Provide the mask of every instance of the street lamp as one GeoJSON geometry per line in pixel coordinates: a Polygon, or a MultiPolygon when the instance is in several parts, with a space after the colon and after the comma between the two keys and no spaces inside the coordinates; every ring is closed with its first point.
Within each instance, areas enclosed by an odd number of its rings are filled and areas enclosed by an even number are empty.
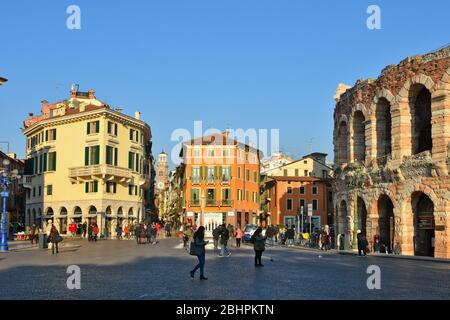
{"type": "Polygon", "coordinates": [[[8,79],[1,77],[0,78],[0,85],[1,85],[7,82],[8,80],[8,79]]]}
{"type": "Polygon", "coordinates": [[[7,217],[6,206],[9,196],[8,187],[12,184],[14,180],[18,180],[22,177],[18,173],[17,169],[10,171],[8,168],[11,162],[7,159],[4,159],[2,163],[4,168],[0,170],[0,182],[1,196],[3,200],[2,222],[1,229],[1,237],[0,252],[8,252],[7,233],[6,226],[8,222],[6,221],[7,217]]]}

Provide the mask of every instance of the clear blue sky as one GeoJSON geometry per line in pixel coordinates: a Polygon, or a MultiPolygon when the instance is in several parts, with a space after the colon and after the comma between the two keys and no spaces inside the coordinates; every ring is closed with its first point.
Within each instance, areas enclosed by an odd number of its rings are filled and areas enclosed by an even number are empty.
{"type": "Polygon", "coordinates": [[[299,157],[309,152],[309,140],[313,138],[313,151],[327,152],[332,160],[333,94],[339,82],[354,84],[358,78],[376,77],[386,65],[397,63],[407,56],[428,52],[450,43],[450,1],[377,1],[223,0],[132,0],[124,1],[88,0],[30,1],[0,1],[0,75],[9,78],[9,82],[0,88],[0,102],[2,125],[0,141],[10,141],[12,151],[24,156],[25,144],[20,128],[28,112],[39,113],[41,100],[45,98],[51,102],[68,97],[71,83],[79,83],[82,90],[95,89],[98,98],[114,106],[122,106],[129,115],[139,109],[153,130],[155,155],[163,148],[168,152],[176,144],[169,139],[175,128],[193,129],[193,120],[203,120],[206,127],[225,129],[228,125],[234,128],[280,128],[282,150],[299,157]],[[66,8],[72,4],[80,5],[82,14],[82,30],[67,30],[66,25],[66,8]],[[366,29],[367,7],[371,4],[380,5],[382,12],[382,31],[366,29]]]}

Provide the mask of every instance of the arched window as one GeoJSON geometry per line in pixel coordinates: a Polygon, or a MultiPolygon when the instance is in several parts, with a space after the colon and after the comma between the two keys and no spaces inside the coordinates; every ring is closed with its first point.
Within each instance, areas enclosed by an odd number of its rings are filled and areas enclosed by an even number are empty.
{"type": "Polygon", "coordinates": [[[365,117],[361,111],[355,111],[353,118],[353,143],[354,161],[360,161],[365,162],[365,117]]]}
{"type": "Polygon", "coordinates": [[[67,216],[67,209],[64,207],[62,207],[60,211],[60,215],[63,216],[67,216]]]}
{"type": "Polygon", "coordinates": [[[345,121],[342,121],[339,125],[338,129],[337,146],[337,157],[336,161],[337,165],[340,165],[344,163],[348,163],[348,130],[347,125],[345,121]]]}
{"type": "Polygon", "coordinates": [[[413,154],[417,154],[426,151],[432,151],[432,132],[431,115],[432,117],[431,108],[431,94],[426,87],[420,84],[416,84],[410,87],[409,99],[411,116],[412,153],[413,154]]]}
{"type": "Polygon", "coordinates": [[[375,114],[376,118],[376,130],[377,152],[377,158],[390,155],[392,151],[392,125],[391,110],[391,106],[388,100],[384,98],[380,98],[376,106],[376,110],[375,114]]]}

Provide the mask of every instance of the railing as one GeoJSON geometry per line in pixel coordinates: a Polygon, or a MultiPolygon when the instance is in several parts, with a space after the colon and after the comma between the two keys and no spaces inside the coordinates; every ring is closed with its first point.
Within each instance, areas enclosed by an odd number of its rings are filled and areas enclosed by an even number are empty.
{"type": "Polygon", "coordinates": [[[191,179],[191,183],[194,184],[201,184],[201,180],[200,177],[192,177],[191,179]]]}
{"type": "Polygon", "coordinates": [[[125,178],[131,178],[132,176],[131,170],[123,168],[111,166],[112,165],[92,165],[94,166],[81,167],[69,168],[69,178],[83,177],[95,175],[108,175],[120,177],[125,178]]]}
{"type": "Polygon", "coordinates": [[[231,180],[232,179],[228,176],[223,176],[221,180],[221,183],[224,184],[229,184],[231,180]]]}
{"type": "Polygon", "coordinates": [[[22,184],[25,188],[30,187],[31,189],[32,181],[32,176],[23,176],[22,179],[22,184]]]}
{"type": "Polygon", "coordinates": [[[210,176],[212,177],[208,177],[207,180],[207,184],[215,184],[216,182],[216,177],[210,176]]]}
{"type": "Polygon", "coordinates": [[[225,199],[227,200],[222,200],[221,202],[221,206],[225,207],[229,207],[233,206],[233,200],[225,199]]]}
{"type": "Polygon", "coordinates": [[[218,201],[214,199],[206,199],[206,206],[218,206],[218,201]]]}
{"type": "Polygon", "coordinates": [[[193,207],[196,206],[200,206],[200,200],[190,200],[189,202],[189,206],[193,207]]]}

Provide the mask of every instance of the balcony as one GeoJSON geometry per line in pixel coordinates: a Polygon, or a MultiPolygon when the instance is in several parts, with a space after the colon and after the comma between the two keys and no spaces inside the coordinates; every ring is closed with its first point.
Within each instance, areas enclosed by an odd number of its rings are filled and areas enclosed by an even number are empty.
{"type": "Polygon", "coordinates": [[[150,186],[151,179],[150,181],[150,176],[145,174],[141,174],[139,177],[139,186],[140,186],[144,189],[148,189],[150,186]]]}
{"type": "Polygon", "coordinates": [[[91,180],[96,177],[97,178],[112,180],[120,180],[120,182],[131,182],[132,176],[131,170],[114,166],[102,164],[103,165],[97,165],[81,167],[69,168],[69,178],[74,182],[84,182],[84,180],[91,180]]]}
{"type": "Polygon", "coordinates": [[[219,205],[219,202],[215,199],[206,199],[206,206],[209,207],[214,207],[219,205]]]}
{"type": "Polygon", "coordinates": [[[199,185],[201,184],[201,180],[200,177],[192,177],[191,179],[191,183],[194,185],[199,185]]]}
{"type": "Polygon", "coordinates": [[[221,206],[224,207],[232,207],[233,205],[233,200],[227,199],[226,200],[222,200],[221,202],[221,206]]]}
{"type": "Polygon", "coordinates": [[[222,175],[221,184],[230,184],[231,180],[230,176],[228,176],[224,175],[223,177],[222,175]]]}
{"type": "Polygon", "coordinates": [[[192,207],[196,207],[200,206],[200,200],[192,200],[189,202],[189,206],[192,207]]]}
{"type": "Polygon", "coordinates": [[[209,176],[206,180],[207,184],[214,185],[216,182],[216,177],[214,176],[209,176]]]}
{"type": "Polygon", "coordinates": [[[23,176],[22,179],[21,184],[22,184],[24,188],[28,189],[32,189],[32,176],[23,176]]]}

